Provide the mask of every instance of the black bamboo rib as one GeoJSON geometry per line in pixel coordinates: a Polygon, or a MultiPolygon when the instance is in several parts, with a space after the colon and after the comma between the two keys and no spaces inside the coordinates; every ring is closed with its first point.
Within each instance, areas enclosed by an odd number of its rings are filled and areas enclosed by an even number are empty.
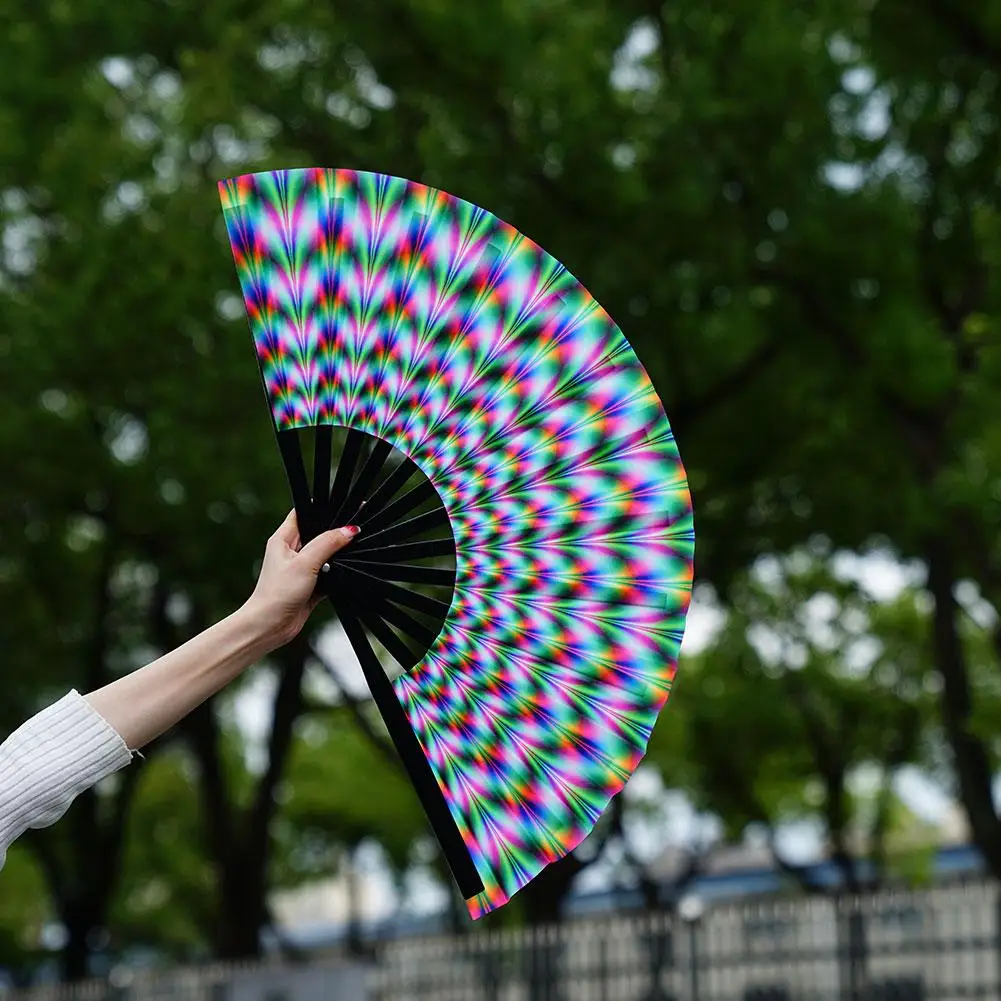
{"type": "Polygon", "coordinates": [[[379,613],[382,618],[424,646],[425,650],[429,649],[435,641],[440,630],[440,622],[437,629],[432,629],[398,606],[388,599],[384,599],[379,607],[379,613]]]}
{"type": "Polygon", "coordinates": [[[390,443],[382,439],[376,439],[375,443],[347,496],[343,506],[344,519],[346,524],[354,523],[358,517],[362,503],[365,503],[367,508],[366,496],[373,487],[392,452],[393,447],[390,443]]]}
{"type": "Polygon", "coordinates": [[[412,782],[455,879],[464,897],[468,899],[483,891],[483,884],[428,761],[402,706],[371,645],[360,621],[343,602],[335,604],[335,609],[356,655],[373,697],[412,782]]]}
{"type": "Polygon", "coordinates": [[[420,660],[422,655],[414,651],[378,614],[373,608],[362,608],[362,602],[348,596],[345,600],[351,610],[368,630],[386,649],[404,672],[413,668],[420,660]]]}
{"type": "Polygon", "coordinates": [[[404,458],[399,464],[381,484],[367,500],[365,508],[366,517],[370,518],[381,511],[418,470],[415,464],[408,459],[404,458]]]}
{"type": "Polygon", "coordinates": [[[404,564],[390,564],[374,563],[361,559],[350,558],[347,549],[338,555],[337,564],[370,574],[380,575],[384,580],[433,586],[454,587],[455,571],[443,568],[404,564]]]}
{"type": "Polygon", "coordinates": [[[447,615],[449,604],[422,594],[413,592],[376,577],[353,570],[341,563],[334,563],[329,575],[324,578],[322,589],[327,595],[349,603],[368,628],[384,643],[404,670],[409,670],[420,658],[436,638],[447,615]],[[388,624],[392,623],[420,644],[422,652],[418,654],[406,647],[388,624]],[[404,608],[411,608],[435,621],[433,627],[412,617],[404,608]]]}
{"type": "Polygon", "coordinates": [[[293,429],[276,431],[280,452],[286,471],[296,515],[300,538],[303,544],[311,540],[317,533],[312,513],[311,498],[307,476],[297,431],[293,429]]]}
{"type": "MultiPolygon", "coordinates": [[[[343,566],[334,564],[331,569],[327,592],[328,596],[346,603],[371,631],[375,631],[372,624],[379,623],[375,628],[389,628],[382,618],[383,613],[389,608],[389,600],[373,586],[372,579],[346,570],[343,566]]],[[[406,659],[413,658],[405,669],[409,669],[420,657],[408,649],[406,659]]]]}
{"type": "Polygon", "coordinates": [[[436,639],[448,610],[437,616],[437,626],[433,629],[396,604],[376,586],[378,582],[372,578],[346,569],[342,565],[332,564],[330,573],[323,575],[323,580],[318,586],[330,599],[340,599],[345,595],[356,604],[363,600],[372,611],[423,646],[425,652],[436,639]]]}
{"type": "Polygon", "coordinates": [[[314,515],[317,525],[328,526],[331,516],[328,507],[329,500],[332,448],[332,427],[328,425],[318,425],[315,430],[314,445],[313,484],[312,494],[314,515]]]}
{"type": "Polygon", "coordinates": [[[386,545],[409,540],[436,528],[446,527],[451,523],[443,506],[430,511],[390,526],[374,533],[367,526],[365,533],[359,540],[354,552],[363,552],[369,549],[381,548],[386,545]]]}
{"type": "Polygon", "coordinates": [[[429,500],[438,496],[432,484],[428,480],[414,486],[403,495],[380,511],[374,511],[366,505],[365,517],[361,523],[367,539],[371,534],[391,525],[402,517],[429,500]]]}
{"type": "Polygon", "coordinates": [[[438,556],[454,556],[455,548],[453,540],[449,538],[439,538],[395,545],[391,545],[376,549],[365,550],[363,554],[365,561],[381,563],[393,563],[397,564],[416,559],[421,559],[438,556]]]}
{"type": "Polygon", "coordinates": [[[364,434],[354,429],[349,429],[345,439],[334,480],[329,497],[330,520],[325,527],[336,527],[340,524],[338,520],[343,512],[343,507],[352,483],[364,440],[364,434]]]}
{"type": "Polygon", "coordinates": [[[449,611],[449,604],[437,599],[406,588],[343,563],[339,563],[336,568],[347,577],[346,583],[349,593],[352,588],[363,585],[370,591],[397,604],[443,621],[449,611]]]}

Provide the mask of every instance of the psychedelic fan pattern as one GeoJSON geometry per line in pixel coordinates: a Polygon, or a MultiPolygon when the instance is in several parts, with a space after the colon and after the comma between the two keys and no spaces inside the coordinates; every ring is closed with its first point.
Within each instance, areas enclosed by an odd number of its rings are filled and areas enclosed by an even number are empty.
{"type": "Polygon", "coordinates": [[[325,423],[353,427],[386,440],[411,458],[435,486],[447,510],[456,544],[456,579],[452,604],[441,632],[420,663],[393,683],[486,888],[466,903],[475,918],[500,906],[547,865],[577,847],[637,766],[671,689],[692,589],[694,534],[690,491],[668,421],[649,378],[620,330],[574,276],[532,241],[483,209],[430,187],[395,177],[347,170],[301,169],[243,176],[219,183],[225,218],[275,426],[282,429],[325,423]]]}

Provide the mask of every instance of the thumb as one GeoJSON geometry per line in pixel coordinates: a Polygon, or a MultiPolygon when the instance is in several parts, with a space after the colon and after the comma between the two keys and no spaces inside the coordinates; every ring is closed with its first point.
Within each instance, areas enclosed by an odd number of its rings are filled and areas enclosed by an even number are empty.
{"type": "Polygon", "coordinates": [[[360,529],[356,526],[348,526],[324,532],[317,536],[300,551],[299,558],[307,562],[314,573],[318,574],[326,561],[359,534],[360,529]]]}

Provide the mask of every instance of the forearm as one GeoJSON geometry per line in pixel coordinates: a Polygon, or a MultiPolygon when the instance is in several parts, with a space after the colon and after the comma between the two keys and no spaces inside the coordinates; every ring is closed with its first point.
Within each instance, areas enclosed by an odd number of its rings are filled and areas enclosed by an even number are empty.
{"type": "Polygon", "coordinates": [[[194,709],[224,687],[248,667],[268,654],[277,644],[270,630],[261,625],[250,607],[245,606],[176,649],[147,665],[87,695],[86,700],[121,736],[131,750],[141,748],[172,727],[194,709]]]}
{"type": "Polygon", "coordinates": [[[132,752],[149,743],[279,644],[281,636],[265,624],[256,607],[247,605],[170,653],[82,698],[75,690],[27,721],[0,745],[0,868],[9,844],[30,827],[45,827],[61,817],[78,794],[129,763],[132,752]]]}
{"type": "Polygon", "coordinates": [[[172,652],[83,698],[75,690],[22,725],[0,747],[0,868],[8,845],[28,828],[48,825],[60,817],[78,794],[129,763],[133,752],[154,740],[257,661],[298,634],[318,600],[316,585],[323,563],[359,533],[355,526],[322,533],[301,547],[293,511],[268,543],[255,592],[242,608],[172,652]]]}

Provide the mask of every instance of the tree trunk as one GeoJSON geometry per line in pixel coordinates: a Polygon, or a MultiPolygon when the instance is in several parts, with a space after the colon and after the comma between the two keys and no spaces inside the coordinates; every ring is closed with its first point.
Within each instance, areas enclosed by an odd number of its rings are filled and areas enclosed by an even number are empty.
{"type": "Polygon", "coordinates": [[[105,910],[96,902],[92,903],[85,897],[83,900],[59,902],[58,910],[67,938],[59,956],[60,979],[65,983],[71,983],[85,979],[89,976],[93,938],[103,916],[96,912],[105,910]]]}
{"type": "Polygon", "coordinates": [[[847,833],[849,822],[849,814],[845,789],[846,773],[843,768],[825,776],[827,821],[830,834],[832,859],[841,871],[845,889],[850,893],[858,893],[861,889],[855,859],[848,844],[847,833]]]}
{"type": "Polygon", "coordinates": [[[946,734],[952,751],[961,800],[968,816],[973,837],[992,874],[1001,879],[1001,822],[993,798],[993,773],[988,747],[973,730],[973,700],[966,658],[958,628],[958,607],[953,592],[955,584],[954,561],[946,540],[936,539],[929,545],[928,564],[928,586],[934,600],[933,647],[936,663],[942,678],[941,711],[946,734]]]}
{"type": "Polygon", "coordinates": [[[227,960],[260,958],[262,948],[261,933],[268,923],[267,897],[272,825],[277,808],[276,792],[284,773],[297,719],[303,710],[302,683],[309,648],[301,641],[288,646],[280,653],[282,673],[275,701],[267,768],[259,781],[249,807],[243,811],[235,804],[223,770],[220,727],[211,701],[190,715],[184,726],[200,770],[199,788],[206,825],[208,849],[216,870],[217,918],[214,939],[216,955],[227,960]]]}
{"type": "Polygon", "coordinates": [[[527,921],[532,932],[525,958],[529,1001],[559,1001],[561,994],[559,973],[563,949],[558,937],[547,934],[549,927],[558,924],[562,917],[563,905],[577,876],[589,864],[570,854],[547,866],[536,878],[520,891],[527,921]]]}
{"type": "Polygon", "coordinates": [[[233,856],[226,875],[220,882],[219,919],[215,937],[215,949],[217,958],[224,960],[258,959],[262,953],[261,933],[267,922],[266,889],[259,883],[263,874],[245,871],[241,853],[233,856]]]}
{"type": "Polygon", "coordinates": [[[549,865],[531,882],[520,891],[519,895],[523,904],[528,924],[534,926],[558,923],[562,915],[562,906],[576,878],[585,865],[571,853],[549,865]]]}
{"type": "Polygon", "coordinates": [[[90,974],[90,962],[91,950],[88,938],[90,930],[82,923],[66,929],[68,937],[65,945],[59,954],[59,974],[61,982],[69,984],[87,979],[90,974]]]}
{"type": "MultiPolygon", "coordinates": [[[[72,982],[88,977],[97,934],[107,927],[109,912],[120,873],[126,823],[142,767],[135,763],[123,772],[120,786],[105,810],[101,810],[97,792],[92,788],[80,794],[63,823],[45,829],[28,831],[24,841],[40,865],[59,918],[67,934],[67,940],[60,953],[59,964],[62,980],[72,982]]],[[[161,745],[153,744],[147,750],[149,756],[155,754],[161,745]]]]}

